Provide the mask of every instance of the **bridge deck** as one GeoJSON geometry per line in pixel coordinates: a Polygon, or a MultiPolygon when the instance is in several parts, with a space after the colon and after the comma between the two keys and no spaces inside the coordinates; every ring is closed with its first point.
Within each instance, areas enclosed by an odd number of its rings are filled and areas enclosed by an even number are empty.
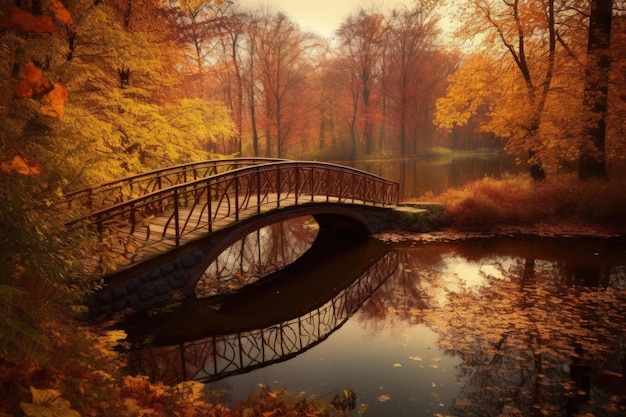
{"type": "MultiPolygon", "coordinates": [[[[170,251],[176,248],[197,240],[253,217],[268,213],[279,207],[300,206],[304,204],[301,198],[297,203],[295,196],[277,198],[278,194],[270,194],[263,197],[261,204],[257,204],[258,200],[255,196],[250,197],[249,207],[239,211],[237,221],[230,215],[228,206],[221,207],[212,214],[213,219],[210,223],[204,206],[196,206],[192,208],[182,207],[178,209],[178,216],[185,219],[185,223],[195,225],[191,230],[177,236],[175,228],[171,227],[172,211],[163,212],[156,216],[145,219],[141,227],[137,227],[131,232],[131,226],[127,225],[125,230],[116,229],[116,234],[127,236],[123,251],[118,251],[115,261],[115,273],[170,251]]],[[[355,204],[363,206],[374,206],[376,205],[358,200],[346,202],[337,197],[330,197],[316,196],[307,199],[305,203],[320,203],[355,204]]],[[[101,259],[98,255],[84,262],[86,270],[94,272],[101,268],[101,259]]]]}

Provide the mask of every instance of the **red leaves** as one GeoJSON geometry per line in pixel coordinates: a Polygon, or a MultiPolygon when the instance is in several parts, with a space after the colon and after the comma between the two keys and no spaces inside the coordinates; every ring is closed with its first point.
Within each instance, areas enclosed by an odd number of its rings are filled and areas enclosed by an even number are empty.
{"type": "Polygon", "coordinates": [[[15,6],[7,7],[9,14],[9,19],[3,19],[2,26],[4,28],[9,29],[16,25],[25,30],[40,33],[48,33],[55,32],[57,29],[53,22],[52,16],[35,16],[15,6]]]}
{"type": "Polygon", "coordinates": [[[22,156],[16,155],[12,160],[8,162],[4,162],[0,163],[0,171],[8,174],[12,173],[16,173],[24,175],[36,175],[40,174],[44,172],[44,167],[34,160],[29,158],[23,158],[22,156]]]}

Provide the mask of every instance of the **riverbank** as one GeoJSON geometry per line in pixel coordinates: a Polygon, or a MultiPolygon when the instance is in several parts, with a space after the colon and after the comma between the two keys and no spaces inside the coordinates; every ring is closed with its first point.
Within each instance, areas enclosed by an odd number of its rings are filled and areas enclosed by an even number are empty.
{"type": "Polygon", "coordinates": [[[434,202],[443,205],[444,209],[439,227],[435,230],[424,233],[413,233],[402,230],[393,232],[399,236],[422,241],[452,240],[475,237],[512,236],[517,235],[617,237],[626,235],[626,184],[622,181],[609,182],[603,181],[591,181],[581,182],[575,176],[564,175],[537,182],[525,176],[518,176],[497,180],[486,178],[456,189],[451,189],[439,195],[427,194],[414,200],[434,202]]]}

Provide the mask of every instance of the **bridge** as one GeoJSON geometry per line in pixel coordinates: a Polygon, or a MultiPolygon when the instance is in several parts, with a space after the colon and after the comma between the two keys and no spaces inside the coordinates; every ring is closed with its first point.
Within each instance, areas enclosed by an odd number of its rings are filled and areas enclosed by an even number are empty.
{"type": "Polygon", "coordinates": [[[313,216],[319,225],[321,233],[373,234],[393,227],[398,218],[397,212],[415,217],[426,213],[423,209],[399,205],[399,184],[360,170],[329,163],[256,158],[239,158],[180,165],[119,180],[70,194],[63,204],[68,208],[83,210],[86,214],[65,224],[72,229],[86,228],[99,236],[101,250],[97,257],[85,261],[85,272],[104,278],[105,287],[87,302],[93,315],[109,314],[129,307],[146,308],[157,303],[191,295],[202,273],[220,252],[248,233],[265,225],[296,217],[313,216]]]}

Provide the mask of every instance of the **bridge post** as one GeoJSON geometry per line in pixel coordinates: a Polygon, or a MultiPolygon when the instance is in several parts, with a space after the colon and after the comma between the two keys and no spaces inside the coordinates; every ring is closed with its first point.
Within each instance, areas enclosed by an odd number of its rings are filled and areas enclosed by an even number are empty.
{"type": "Polygon", "coordinates": [[[235,221],[239,221],[239,178],[237,175],[234,180],[235,182],[235,221]]]}
{"type": "Polygon", "coordinates": [[[174,210],[175,232],[175,242],[177,247],[180,246],[180,226],[179,217],[180,219],[179,212],[179,203],[178,188],[177,188],[175,189],[174,190],[174,210]]]}
{"type": "Polygon", "coordinates": [[[212,198],[211,189],[207,187],[207,216],[208,216],[207,220],[208,226],[208,230],[209,234],[213,232],[212,211],[212,198]]]}
{"type": "Polygon", "coordinates": [[[296,167],[295,172],[295,204],[297,205],[299,201],[300,185],[300,171],[299,167],[296,167]]]}
{"type": "Polygon", "coordinates": [[[277,192],[277,203],[276,207],[279,208],[280,206],[280,199],[281,183],[280,178],[281,180],[281,174],[280,176],[281,171],[279,168],[276,172],[277,192]]]}
{"type": "Polygon", "coordinates": [[[260,173],[258,169],[258,167],[255,171],[256,178],[257,198],[257,214],[261,214],[261,184],[260,173]]]}

